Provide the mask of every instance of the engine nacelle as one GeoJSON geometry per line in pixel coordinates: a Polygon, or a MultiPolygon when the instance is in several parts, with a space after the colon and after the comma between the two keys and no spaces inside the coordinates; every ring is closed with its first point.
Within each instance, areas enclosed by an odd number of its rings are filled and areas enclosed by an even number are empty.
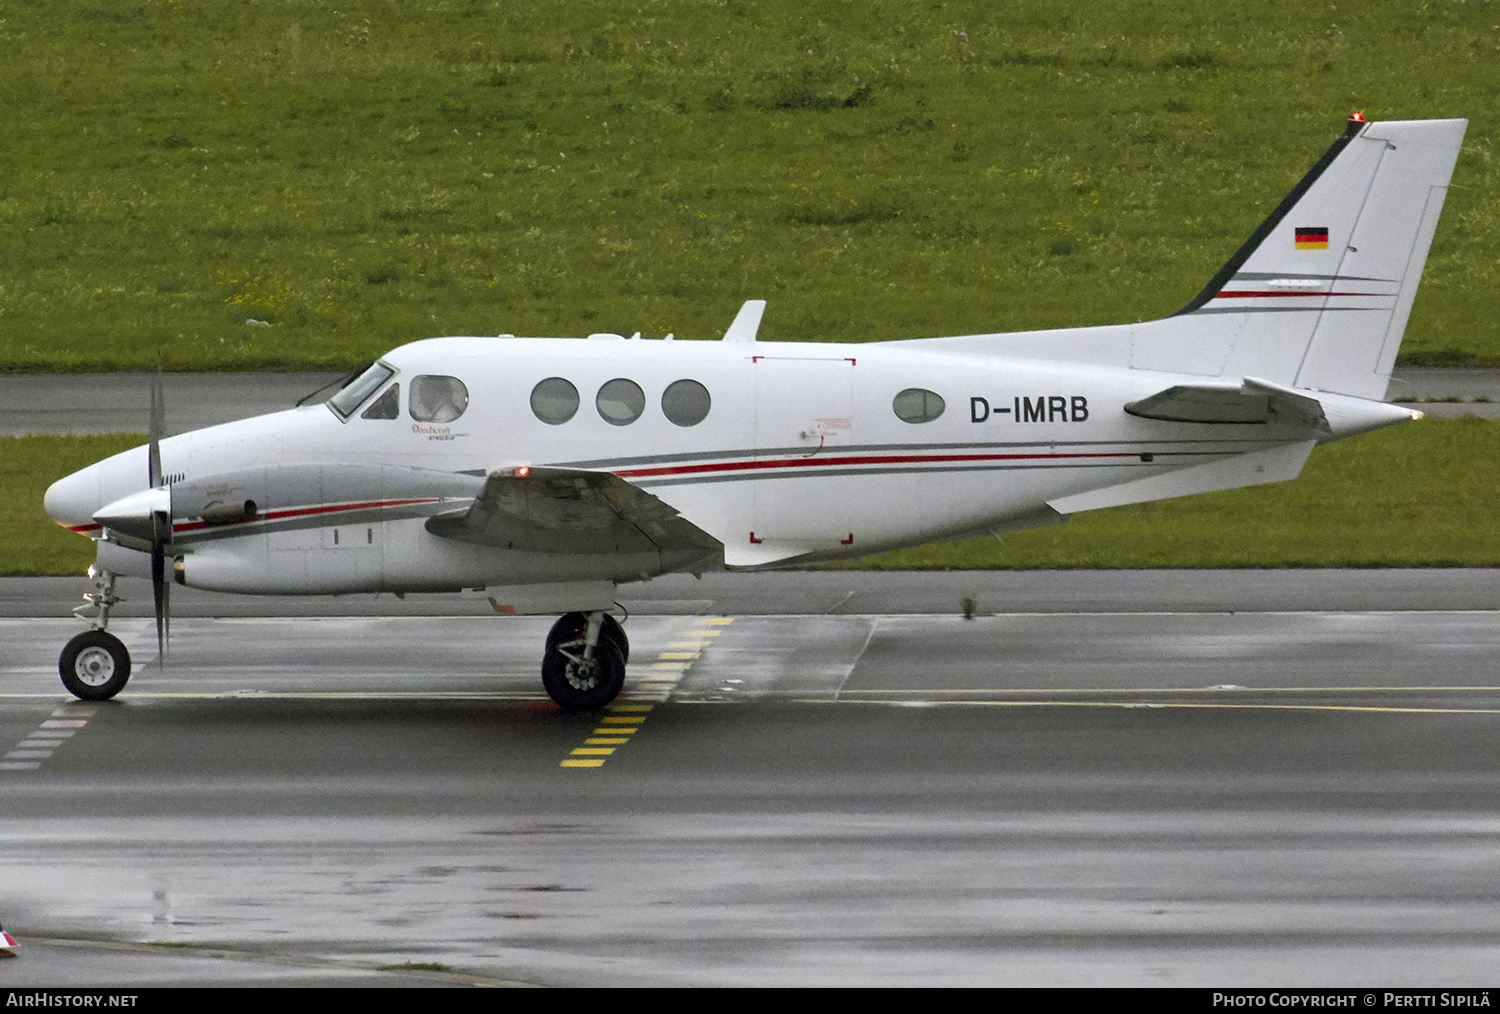
{"type": "Polygon", "coordinates": [[[117,575],[150,579],[152,575],[151,566],[151,557],[149,553],[128,548],[114,541],[100,539],[96,545],[96,568],[117,575]]]}
{"type": "Polygon", "coordinates": [[[659,573],[660,561],[657,553],[561,555],[478,546],[435,536],[426,531],[422,517],[379,523],[352,523],[320,528],[254,532],[187,546],[175,569],[179,583],[207,590],[246,594],[341,594],[361,592],[443,592],[474,588],[602,581],[623,583],[659,573]]]}

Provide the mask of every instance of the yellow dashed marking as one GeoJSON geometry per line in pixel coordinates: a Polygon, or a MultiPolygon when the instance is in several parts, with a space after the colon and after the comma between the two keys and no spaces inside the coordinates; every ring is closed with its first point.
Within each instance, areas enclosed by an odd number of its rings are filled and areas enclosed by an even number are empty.
{"type": "MultiPolygon", "coordinates": [[[[668,643],[669,650],[659,652],[656,660],[622,697],[623,702],[666,702],[671,691],[683,678],[692,665],[713,642],[706,639],[718,636],[722,631],[716,628],[732,623],[732,618],[700,618],[682,636],[688,639],[668,643]]],[[[654,705],[650,703],[617,703],[606,709],[611,713],[598,719],[599,725],[581,747],[575,748],[559,765],[565,768],[598,768],[639,728],[654,705]]]]}

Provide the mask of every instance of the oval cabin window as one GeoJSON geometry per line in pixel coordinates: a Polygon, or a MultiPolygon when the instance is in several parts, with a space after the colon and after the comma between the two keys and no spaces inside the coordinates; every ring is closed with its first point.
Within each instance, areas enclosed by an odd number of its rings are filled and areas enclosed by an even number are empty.
{"type": "Polygon", "coordinates": [[[596,398],[596,406],[601,417],[612,425],[623,426],[634,422],[643,413],[645,405],[645,397],[641,388],[631,380],[618,378],[607,382],[601,387],[596,398]]]}
{"type": "Polygon", "coordinates": [[[661,400],[662,411],[669,421],[680,427],[695,426],[706,418],[711,406],[710,394],[704,385],[694,380],[682,379],[671,384],[664,391],[661,400]]]}
{"type": "Polygon", "coordinates": [[[424,375],[413,378],[410,385],[409,414],[415,421],[441,423],[451,422],[462,416],[468,406],[468,393],[464,384],[455,377],[424,375]]]}
{"type": "Polygon", "coordinates": [[[897,417],[906,423],[918,424],[932,421],[941,416],[945,408],[945,403],[942,397],[931,391],[913,388],[904,390],[894,397],[893,409],[897,417]]]}
{"type": "Polygon", "coordinates": [[[558,425],[568,422],[576,413],[580,404],[580,396],[574,385],[567,380],[559,377],[552,377],[539,382],[532,391],[530,399],[531,408],[539,420],[551,425],[558,425]]]}

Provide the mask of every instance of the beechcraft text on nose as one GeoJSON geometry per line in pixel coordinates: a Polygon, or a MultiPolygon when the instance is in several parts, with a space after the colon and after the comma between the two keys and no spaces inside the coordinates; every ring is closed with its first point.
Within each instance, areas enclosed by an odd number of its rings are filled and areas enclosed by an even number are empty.
{"type": "Polygon", "coordinates": [[[993,405],[987,398],[975,396],[970,398],[972,422],[1005,421],[1021,423],[1044,422],[1085,422],[1089,417],[1087,397],[1076,396],[1042,396],[1035,399],[1023,396],[1013,397],[1010,406],[1003,405],[1003,399],[998,399],[993,405]]]}

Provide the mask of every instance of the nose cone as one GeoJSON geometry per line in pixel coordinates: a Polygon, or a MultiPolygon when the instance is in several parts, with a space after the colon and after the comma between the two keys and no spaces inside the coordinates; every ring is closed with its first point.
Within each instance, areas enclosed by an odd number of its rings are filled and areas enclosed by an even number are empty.
{"type": "Polygon", "coordinates": [[[102,507],[147,485],[147,448],[142,446],[116,454],[59,480],[48,489],[44,497],[44,509],[55,522],[74,531],[91,534],[97,533],[100,526],[94,516],[102,507]]]}
{"type": "Polygon", "coordinates": [[[99,528],[92,515],[100,507],[100,494],[97,469],[92,466],[58,480],[49,487],[44,498],[44,508],[49,517],[58,524],[76,531],[84,532],[99,528]]]}
{"type": "Polygon", "coordinates": [[[94,514],[93,520],[112,530],[145,539],[153,539],[156,529],[154,515],[163,513],[171,517],[171,494],[166,488],[153,488],[132,493],[101,508],[94,514]]]}

